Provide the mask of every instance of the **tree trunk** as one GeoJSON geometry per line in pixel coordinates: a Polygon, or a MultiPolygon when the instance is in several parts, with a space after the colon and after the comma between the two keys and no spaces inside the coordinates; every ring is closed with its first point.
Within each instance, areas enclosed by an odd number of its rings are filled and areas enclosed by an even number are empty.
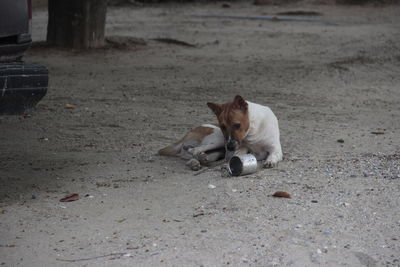
{"type": "Polygon", "coordinates": [[[100,47],[104,44],[105,21],[106,17],[107,0],[49,0],[48,5],[49,20],[48,21],[47,40],[48,44],[58,46],[79,49],[84,49],[100,47]]]}

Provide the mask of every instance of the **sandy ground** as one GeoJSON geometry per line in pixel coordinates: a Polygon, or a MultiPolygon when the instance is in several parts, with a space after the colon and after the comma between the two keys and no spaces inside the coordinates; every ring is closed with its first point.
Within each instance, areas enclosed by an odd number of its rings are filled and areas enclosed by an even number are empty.
{"type": "MultiPolygon", "coordinates": [[[[106,35],[140,37],[146,44],[122,38],[123,45],[85,52],[40,48],[31,49],[25,59],[48,66],[51,74],[49,92],[29,119],[12,116],[0,118],[0,266],[400,266],[400,53],[400,6],[373,7],[322,6],[256,6],[240,2],[223,9],[221,3],[109,8],[106,35]],[[285,159],[276,169],[263,169],[252,175],[225,179],[218,168],[212,168],[197,175],[186,167],[183,160],[155,155],[158,149],[182,136],[189,129],[202,123],[217,121],[206,105],[206,101],[225,102],[230,100],[238,93],[249,100],[270,106],[279,118],[285,159]],[[274,15],[278,12],[300,10],[321,11],[321,22],[301,22],[204,18],[188,16],[195,14],[274,15]],[[196,45],[194,47],[158,42],[154,38],[173,38],[196,45]],[[58,200],[70,193],[78,193],[82,199],[64,204],[58,200]],[[270,195],[279,190],[290,192],[292,199],[274,198],[270,195]],[[74,105],[75,109],[65,109],[66,104],[74,105]]],[[[34,12],[34,40],[39,41],[45,39],[46,11],[34,12]]]]}

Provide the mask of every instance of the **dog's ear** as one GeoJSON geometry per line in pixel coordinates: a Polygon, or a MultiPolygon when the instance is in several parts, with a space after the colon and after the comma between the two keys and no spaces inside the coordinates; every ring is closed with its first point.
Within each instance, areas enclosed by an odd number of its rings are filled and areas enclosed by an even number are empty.
{"type": "Polygon", "coordinates": [[[236,95],[234,99],[234,103],[235,107],[243,111],[247,111],[248,105],[246,101],[239,95],[236,95]]]}
{"type": "Polygon", "coordinates": [[[215,115],[219,116],[221,114],[222,110],[222,108],[220,104],[219,104],[208,102],[207,105],[215,114],[215,115]]]}

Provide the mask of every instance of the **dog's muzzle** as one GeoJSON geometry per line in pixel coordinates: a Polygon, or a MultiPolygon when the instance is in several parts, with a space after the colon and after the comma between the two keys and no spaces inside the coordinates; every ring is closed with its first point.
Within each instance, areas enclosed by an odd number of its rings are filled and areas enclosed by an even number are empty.
{"type": "Polygon", "coordinates": [[[230,151],[235,151],[236,150],[236,146],[235,143],[231,142],[228,142],[226,146],[227,150],[230,151]]]}
{"type": "Polygon", "coordinates": [[[238,142],[233,138],[234,137],[230,135],[226,143],[226,149],[229,151],[233,151],[237,150],[238,146],[238,142]]]}

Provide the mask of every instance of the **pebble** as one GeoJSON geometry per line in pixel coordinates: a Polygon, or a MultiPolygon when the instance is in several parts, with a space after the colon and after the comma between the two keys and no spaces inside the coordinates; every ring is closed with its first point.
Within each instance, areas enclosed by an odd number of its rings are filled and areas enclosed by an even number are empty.
{"type": "Polygon", "coordinates": [[[230,177],[231,177],[231,174],[227,165],[223,165],[221,168],[221,177],[225,178],[230,177]]]}

